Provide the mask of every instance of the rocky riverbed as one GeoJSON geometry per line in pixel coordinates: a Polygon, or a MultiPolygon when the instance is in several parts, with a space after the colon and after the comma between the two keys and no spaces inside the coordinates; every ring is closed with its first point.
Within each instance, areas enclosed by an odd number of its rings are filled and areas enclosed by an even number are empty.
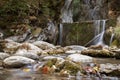
{"type": "Polygon", "coordinates": [[[119,48],[114,48],[99,46],[101,45],[97,46],[85,47],[76,45],[66,46],[67,47],[56,46],[52,44],[43,41],[39,41],[29,42],[19,43],[9,39],[5,39],[0,41],[0,63],[1,61],[0,68],[0,80],[45,80],[82,80],[80,79],[89,80],[102,80],[100,79],[107,80],[120,80],[118,79],[120,76],[120,67],[119,56],[120,58],[119,52],[120,54],[119,48]]]}

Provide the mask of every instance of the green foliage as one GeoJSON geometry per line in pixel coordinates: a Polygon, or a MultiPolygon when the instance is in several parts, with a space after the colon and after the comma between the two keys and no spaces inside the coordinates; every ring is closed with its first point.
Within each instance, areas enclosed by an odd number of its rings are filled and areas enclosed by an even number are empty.
{"type": "Polygon", "coordinates": [[[116,36],[120,38],[120,27],[116,27],[114,30],[116,36]]]}
{"type": "Polygon", "coordinates": [[[44,16],[48,17],[50,19],[57,21],[59,20],[61,12],[61,8],[63,7],[64,3],[64,1],[62,0],[54,0],[56,1],[48,0],[43,0],[45,1],[41,1],[41,10],[44,16]]]}
{"type": "Polygon", "coordinates": [[[13,15],[20,16],[27,15],[27,13],[29,9],[28,5],[27,4],[26,0],[10,0],[6,2],[0,9],[0,13],[1,15],[0,16],[13,15]]]}
{"type": "Polygon", "coordinates": [[[74,0],[73,3],[73,15],[74,19],[73,17],[74,21],[78,21],[81,13],[80,11],[82,10],[81,6],[82,6],[81,0],[74,0]]]}

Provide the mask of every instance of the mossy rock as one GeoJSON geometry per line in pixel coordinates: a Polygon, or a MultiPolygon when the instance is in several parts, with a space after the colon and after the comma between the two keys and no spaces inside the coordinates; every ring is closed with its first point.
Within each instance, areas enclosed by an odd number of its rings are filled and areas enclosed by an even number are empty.
{"type": "Polygon", "coordinates": [[[88,49],[90,50],[85,50],[81,52],[81,54],[86,55],[92,56],[95,57],[109,57],[107,58],[112,57],[114,57],[114,54],[108,50],[98,50],[88,49]]]}
{"type": "Polygon", "coordinates": [[[114,40],[111,44],[110,47],[118,47],[119,45],[118,40],[114,40]]]}
{"type": "Polygon", "coordinates": [[[35,35],[39,35],[42,30],[41,28],[32,28],[32,34],[35,35]]]}
{"type": "Polygon", "coordinates": [[[45,65],[50,66],[48,67],[52,67],[53,64],[54,66],[57,61],[57,58],[53,58],[55,59],[48,60],[45,65]]]}
{"type": "Polygon", "coordinates": [[[108,76],[120,76],[120,70],[115,70],[111,71],[109,73],[105,73],[104,71],[104,75],[105,74],[108,76]]]}
{"type": "Polygon", "coordinates": [[[64,64],[64,69],[71,71],[70,72],[70,74],[75,75],[78,71],[82,71],[82,69],[80,65],[72,62],[70,61],[65,61],[64,64]]]}
{"type": "Polygon", "coordinates": [[[120,27],[116,27],[114,30],[116,37],[119,37],[120,39],[120,27]]]}

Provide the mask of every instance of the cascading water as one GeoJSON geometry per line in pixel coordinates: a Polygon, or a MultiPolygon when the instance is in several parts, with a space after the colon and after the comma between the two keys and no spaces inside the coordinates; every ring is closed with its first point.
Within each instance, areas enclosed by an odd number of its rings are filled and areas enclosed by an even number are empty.
{"type": "Polygon", "coordinates": [[[108,10],[107,1],[105,0],[74,0],[75,5],[74,3],[73,8],[73,12],[74,10],[73,15],[74,21],[82,21],[85,20],[83,21],[88,20],[95,20],[106,19],[108,14],[108,10]],[[80,3],[77,3],[78,2],[80,3]]]}
{"type": "Polygon", "coordinates": [[[115,34],[113,32],[110,39],[110,41],[109,45],[111,45],[112,42],[115,34]]]}
{"type": "Polygon", "coordinates": [[[59,30],[59,44],[62,44],[62,40],[63,30],[63,23],[73,23],[73,19],[72,6],[71,8],[72,2],[74,0],[65,0],[65,3],[61,11],[62,15],[61,20],[62,18],[62,23],[60,23],[59,30]]]}
{"type": "Polygon", "coordinates": [[[61,19],[62,17],[62,23],[72,23],[73,21],[73,17],[72,19],[73,15],[72,10],[71,4],[72,6],[72,0],[65,0],[65,3],[61,11],[62,15],[61,19]]]}
{"type": "Polygon", "coordinates": [[[62,40],[63,30],[63,24],[60,24],[59,29],[59,44],[62,44],[62,40]]]}
{"type": "Polygon", "coordinates": [[[106,20],[95,20],[94,24],[95,28],[95,36],[96,38],[98,39],[94,40],[94,44],[99,45],[104,45],[103,39],[105,30],[106,22],[106,20]],[[98,35],[99,35],[100,36],[98,36],[98,35]],[[96,36],[97,36],[97,37],[96,37],[96,36]]]}

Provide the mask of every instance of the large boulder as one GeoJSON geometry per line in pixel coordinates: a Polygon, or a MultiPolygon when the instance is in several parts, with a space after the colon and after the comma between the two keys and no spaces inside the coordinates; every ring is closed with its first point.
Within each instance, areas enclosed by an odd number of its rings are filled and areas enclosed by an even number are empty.
{"type": "Polygon", "coordinates": [[[0,42],[1,51],[5,51],[3,52],[12,54],[15,52],[16,52],[17,49],[21,44],[8,39],[0,41],[0,42]]]}
{"type": "Polygon", "coordinates": [[[29,58],[24,57],[20,56],[13,56],[6,58],[3,62],[3,66],[5,67],[12,68],[16,68],[21,67],[25,65],[35,63],[35,61],[29,58]]]}
{"type": "Polygon", "coordinates": [[[28,51],[25,49],[19,49],[19,51],[18,49],[14,55],[17,56],[21,56],[29,58],[36,60],[39,59],[39,56],[33,52],[29,51],[28,51]]]}
{"type": "Polygon", "coordinates": [[[33,42],[34,45],[39,47],[40,48],[44,50],[49,49],[55,49],[56,47],[54,45],[47,42],[41,41],[40,41],[33,42]]]}
{"type": "Polygon", "coordinates": [[[23,43],[18,47],[18,51],[20,49],[24,49],[28,51],[29,52],[37,54],[41,54],[43,50],[34,45],[30,43],[23,43]]]}
{"type": "Polygon", "coordinates": [[[79,54],[72,54],[68,56],[67,59],[75,62],[92,62],[93,60],[93,58],[85,55],[79,54]]]}
{"type": "Polygon", "coordinates": [[[4,60],[6,58],[10,56],[10,55],[6,53],[0,52],[0,60],[4,60]]]}

